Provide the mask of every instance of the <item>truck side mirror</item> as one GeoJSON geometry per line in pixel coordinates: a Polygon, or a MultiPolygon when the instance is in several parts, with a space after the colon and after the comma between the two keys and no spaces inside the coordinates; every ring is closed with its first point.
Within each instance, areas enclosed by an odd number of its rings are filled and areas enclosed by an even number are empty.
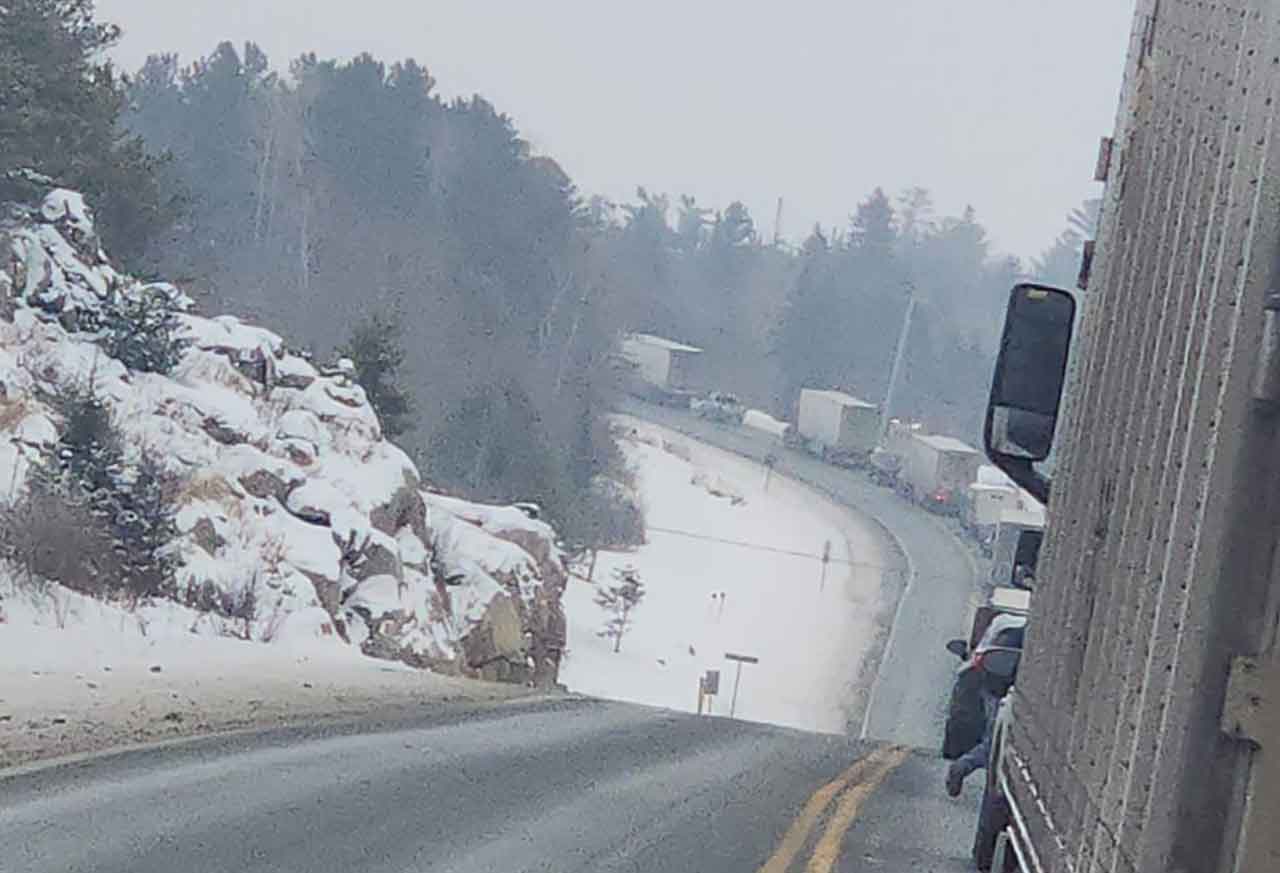
{"type": "Polygon", "coordinates": [[[1076,310],[1075,297],[1068,291],[1044,285],[1024,283],[1012,289],[988,405],[984,434],[985,450],[992,463],[1043,503],[1047,503],[1050,481],[1035,469],[1034,464],[1048,459],[1053,443],[1065,380],[1076,310]]]}
{"type": "Polygon", "coordinates": [[[946,645],[946,650],[962,660],[967,659],[969,652],[968,643],[964,640],[960,639],[952,639],[946,645]]]}

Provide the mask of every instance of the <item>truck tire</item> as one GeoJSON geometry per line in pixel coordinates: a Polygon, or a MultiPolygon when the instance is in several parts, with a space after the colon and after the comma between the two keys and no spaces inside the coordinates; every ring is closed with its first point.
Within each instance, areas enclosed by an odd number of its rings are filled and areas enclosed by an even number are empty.
{"type": "Polygon", "coordinates": [[[975,866],[981,871],[990,871],[997,841],[1000,834],[1009,824],[1009,813],[1006,800],[990,784],[990,779],[984,790],[972,853],[975,866]]]}
{"type": "MultiPolygon", "coordinates": [[[[984,873],[991,871],[997,842],[1000,835],[1010,824],[1011,817],[1007,799],[1000,792],[997,776],[999,757],[998,743],[993,747],[989,765],[985,771],[984,787],[972,852],[973,861],[978,870],[984,873]]],[[[1017,862],[1012,851],[1006,853],[1004,869],[993,873],[1017,873],[1017,862]]]]}

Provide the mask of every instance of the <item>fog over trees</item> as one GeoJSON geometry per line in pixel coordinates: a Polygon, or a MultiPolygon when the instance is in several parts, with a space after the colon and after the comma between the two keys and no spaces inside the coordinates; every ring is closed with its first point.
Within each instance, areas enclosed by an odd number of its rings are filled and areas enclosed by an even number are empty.
{"type": "Polygon", "coordinates": [[[880,403],[909,297],[917,301],[894,413],[924,421],[928,429],[975,441],[1007,290],[1025,275],[1073,285],[1082,245],[1097,218],[1097,203],[1086,203],[1067,218],[1065,232],[1030,264],[996,253],[972,208],[956,216],[936,215],[927,189],[869,191],[841,227],[814,227],[801,243],[765,238],[743,203],[706,204],[682,194],[638,186],[631,202],[613,203],[579,190],[551,156],[535,155],[512,119],[481,96],[447,101],[438,96],[428,67],[411,59],[392,63],[367,55],[342,62],[308,55],[281,62],[255,46],[224,43],[194,62],[161,53],[127,77],[96,59],[117,33],[75,13],[55,32],[37,25],[53,6],[40,0],[7,3],[0,40],[48,38],[49,68],[0,64],[0,95],[20,93],[48,108],[38,119],[0,110],[0,172],[30,168],[86,190],[98,209],[109,249],[132,270],[177,281],[207,309],[258,319],[320,358],[352,357],[385,422],[432,482],[482,500],[538,500],[572,540],[598,540],[619,492],[598,478],[626,476],[604,419],[618,388],[609,362],[620,333],[650,331],[705,348],[713,386],[784,417],[803,386],[838,388],[880,403]]]}

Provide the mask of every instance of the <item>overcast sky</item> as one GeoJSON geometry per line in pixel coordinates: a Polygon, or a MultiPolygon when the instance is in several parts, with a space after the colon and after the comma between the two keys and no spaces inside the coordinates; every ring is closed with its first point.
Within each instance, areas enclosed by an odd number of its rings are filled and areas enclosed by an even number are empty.
{"type": "Polygon", "coordinates": [[[557,159],[584,192],[629,199],[638,185],[673,194],[693,193],[704,206],[746,201],[763,230],[771,231],[778,197],[784,197],[783,234],[802,237],[815,222],[844,224],[853,206],[878,184],[891,191],[918,184],[932,189],[941,211],[955,213],[971,202],[1003,251],[1033,256],[1058,233],[1070,208],[1100,189],[1091,182],[1098,138],[1112,129],[1133,5],[1132,0],[791,0],[769,3],[733,0],[254,0],[98,0],[100,16],[126,29],[116,60],[132,70],[151,52],[175,51],[186,61],[210,52],[219,40],[257,41],[280,69],[305,50],[342,59],[366,50],[387,61],[412,56],[427,65],[445,96],[482,94],[511,116],[536,149],[557,159]]]}

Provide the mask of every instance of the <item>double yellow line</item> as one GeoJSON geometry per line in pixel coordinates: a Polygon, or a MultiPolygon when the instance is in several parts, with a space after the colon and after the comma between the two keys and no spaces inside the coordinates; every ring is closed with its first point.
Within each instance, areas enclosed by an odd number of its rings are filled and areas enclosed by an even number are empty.
{"type": "Polygon", "coordinates": [[[864,802],[910,754],[904,747],[889,746],[881,748],[858,760],[838,777],[817,790],[788,830],[772,856],[760,869],[759,873],[788,873],[797,855],[808,845],[811,835],[830,806],[839,798],[833,813],[829,816],[825,830],[816,845],[805,869],[805,873],[831,873],[840,856],[845,836],[857,817],[864,802]]]}

